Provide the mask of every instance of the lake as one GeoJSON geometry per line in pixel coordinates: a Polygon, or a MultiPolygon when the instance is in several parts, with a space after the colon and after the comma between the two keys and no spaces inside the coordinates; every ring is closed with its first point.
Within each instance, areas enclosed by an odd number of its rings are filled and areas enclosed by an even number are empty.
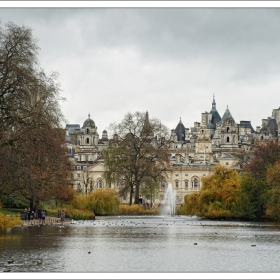
{"type": "Polygon", "coordinates": [[[207,272],[216,273],[259,273],[278,273],[280,269],[280,223],[233,222],[200,220],[195,217],[183,216],[170,217],[166,216],[137,217],[120,216],[122,217],[96,217],[96,221],[79,221],[75,224],[68,224],[63,227],[52,225],[27,227],[27,226],[13,228],[7,232],[0,234],[0,272],[8,268],[12,272],[88,272],[149,273],[166,273],[170,272],[183,273],[203,273],[207,272]],[[11,259],[14,263],[8,264],[11,259]]]}

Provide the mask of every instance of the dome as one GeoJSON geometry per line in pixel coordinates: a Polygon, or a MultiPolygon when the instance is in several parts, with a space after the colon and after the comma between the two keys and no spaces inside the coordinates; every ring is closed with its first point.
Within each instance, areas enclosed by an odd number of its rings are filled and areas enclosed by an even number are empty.
{"type": "Polygon", "coordinates": [[[95,128],[95,122],[91,119],[90,118],[90,113],[88,116],[88,119],[84,121],[83,128],[86,127],[90,127],[95,128]]]}

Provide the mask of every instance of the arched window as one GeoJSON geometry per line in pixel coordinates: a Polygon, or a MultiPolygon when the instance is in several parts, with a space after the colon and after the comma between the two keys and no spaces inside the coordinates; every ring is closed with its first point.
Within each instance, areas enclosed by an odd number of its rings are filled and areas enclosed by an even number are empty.
{"type": "Polygon", "coordinates": [[[230,137],[227,137],[227,143],[231,142],[230,141],[230,137]]]}
{"type": "Polygon", "coordinates": [[[86,138],[86,143],[89,144],[89,138],[86,138]]]}
{"type": "Polygon", "coordinates": [[[193,189],[196,190],[199,188],[199,182],[197,178],[194,178],[193,183],[193,189]]]}
{"type": "Polygon", "coordinates": [[[102,188],[103,183],[101,179],[99,179],[98,182],[98,188],[102,188]]]}
{"type": "Polygon", "coordinates": [[[90,132],[88,128],[87,127],[86,134],[90,134],[90,132]]]}
{"type": "Polygon", "coordinates": [[[175,183],[175,187],[178,188],[179,188],[179,182],[177,180],[175,183]]]}
{"type": "Polygon", "coordinates": [[[227,134],[229,131],[229,127],[227,127],[227,134]]]}

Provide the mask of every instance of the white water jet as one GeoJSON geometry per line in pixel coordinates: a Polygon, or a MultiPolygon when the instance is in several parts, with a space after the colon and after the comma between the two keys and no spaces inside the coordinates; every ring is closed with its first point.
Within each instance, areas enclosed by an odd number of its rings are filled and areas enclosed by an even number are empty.
{"type": "Polygon", "coordinates": [[[173,190],[172,185],[171,183],[168,183],[168,186],[165,192],[164,197],[163,204],[164,214],[167,214],[172,216],[175,215],[176,211],[176,190],[173,190]]]}

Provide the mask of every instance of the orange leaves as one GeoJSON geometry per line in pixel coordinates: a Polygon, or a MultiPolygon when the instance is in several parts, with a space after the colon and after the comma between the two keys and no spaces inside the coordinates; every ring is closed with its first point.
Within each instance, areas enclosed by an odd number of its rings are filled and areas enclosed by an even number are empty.
{"type": "Polygon", "coordinates": [[[187,214],[196,215],[200,215],[209,218],[229,218],[234,216],[234,212],[238,203],[241,187],[241,180],[237,172],[229,169],[225,167],[219,165],[215,167],[214,174],[208,176],[203,179],[203,186],[200,192],[196,195],[191,195],[186,197],[186,202],[183,208],[187,214]]]}
{"type": "Polygon", "coordinates": [[[270,185],[274,187],[280,187],[280,160],[278,160],[274,165],[268,168],[266,173],[267,177],[267,180],[270,185]]]}

